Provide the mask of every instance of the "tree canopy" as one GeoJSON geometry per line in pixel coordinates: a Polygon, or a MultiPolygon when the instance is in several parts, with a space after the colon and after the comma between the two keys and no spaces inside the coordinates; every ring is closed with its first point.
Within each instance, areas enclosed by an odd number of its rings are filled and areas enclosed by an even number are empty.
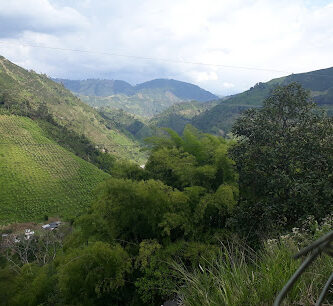
{"type": "Polygon", "coordinates": [[[232,131],[238,139],[231,151],[231,156],[235,161],[239,176],[240,194],[241,198],[237,216],[239,223],[248,224],[248,228],[242,227],[245,232],[249,230],[263,234],[265,231],[271,232],[275,229],[288,228],[295,226],[303,219],[309,215],[313,215],[318,219],[323,218],[332,207],[333,189],[333,121],[316,110],[308,92],[295,82],[286,86],[276,88],[269,97],[265,100],[263,108],[248,110],[235,124],[232,131]]]}

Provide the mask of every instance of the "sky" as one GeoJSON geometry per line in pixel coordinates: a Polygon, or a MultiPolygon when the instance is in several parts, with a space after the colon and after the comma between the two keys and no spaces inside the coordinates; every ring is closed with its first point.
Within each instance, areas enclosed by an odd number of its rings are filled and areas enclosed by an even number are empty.
{"type": "Polygon", "coordinates": [[[333,66],[333,0],[199,0],[19,0],[0,0],[0,55],[25,68],[57,78],[78,79],[96,78],[103,79],[118,79],[128,81],[132,85],[157,78],[168,78],[193,83],[216,94],[227,95],[243,91],[257,83],[290,74],[315,70],[333,66]]]}

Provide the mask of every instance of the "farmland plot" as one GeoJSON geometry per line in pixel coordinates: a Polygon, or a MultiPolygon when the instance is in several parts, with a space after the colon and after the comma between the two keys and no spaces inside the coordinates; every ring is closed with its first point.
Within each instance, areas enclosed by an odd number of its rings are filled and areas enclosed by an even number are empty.
{"type": "Polygon", "coordinates": [[[81,159],[44,136],[43,131],[33,120],[24,117],[0,115],[0,225],[13,222],[39,221],[45,216],[58,216],[64,218],[71,218],[87,209],[93,196],[93,191],[100,182],[110,176],[98,169],[93,165],[81,159]]]}

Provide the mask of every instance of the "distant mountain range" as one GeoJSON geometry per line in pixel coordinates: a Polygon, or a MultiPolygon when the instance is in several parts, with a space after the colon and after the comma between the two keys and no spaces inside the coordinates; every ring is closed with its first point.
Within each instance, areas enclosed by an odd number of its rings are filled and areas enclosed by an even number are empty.
{"type": "Polygon", "coordinates": [[[52,79],[62,84],[71,91],[81,95],[105,97],[120,94],[131,96],[140,93],[144,93],[148,92],[152,93],[156,91],[160,93],[161,91],[170,93],[179,99],[184,100],[193,100],[201,102],[206,102],[220,98],[219,97],[193,84],[171,79],[156,79],[133,86],[125,81],[119,80],[103,80],[95,79],[79,80],[57,79],[52,79]]]}
{"type": "Polygon", "coordinates": [[[328,115],[333,116],[333,68],[329,68],[305,73],[295,74],[275,79],[265,83],[258,83],[245,92],[231,96],[221,101],[217,105],[202,113],[192,118],[190,123],[203,131],[216,134],[224,134],[230,131],[232,125],[239,115],[246,110],[252,107],[260,107],[266,97],[268,97],[274,88],[279,85],[285,85],[294,82],[299,82],[304,88],[309,90],[314,102],[316,103],[326,111],[328,115]]]}
{"type": "MultiPolygon", "coordinates": [[[[333,115],[333,68],[314,71],[277,78],[265,83],[258,83],[247,91],[221,99],[195,85],[174,80],[158,79],[133,86],[126,82],[114,80],[91,80],[77,81],[56,79],[66,87],[78,95],[82,100],[90,105],[98,108],[101,114],[107,110],[107,117],[109,118],[114,109],[120,109],[135,116],[146,117],[149,121],[137,125],[139,118],[132,118],[130,133],[137,135],[149,135],[147,126],[151,129],[162,127],[170,127],[181,133],[185,125],[189,123],[205,132],[224,135],[230,131],[235,120],[246,110],[253,107],[261,107],[264,100],[277,85],[285,85],[292,82],[298,82],[305,88],[309,90],[314,101],[331,115],[333,115]],[[133,132],[133,126],[141,128],[133,132]]],[[[121,118],[125,118],[123,113],[118,113],[121,118]]],[[[128,127],[128,117],[125,121],[128,127]]]]}
{"type": "Polygon", "coordinates": [[[196,85],[171,79],[157,79],[133,86],[125,81],[117,80],[99,80],[95,79],[81,80],[53,79],[57,82],[62,84],[68,89],[77,95],[85,102],[94,107],[107,107],[115,109],[121,109],[129,113],[140,116],[149,118],[160,113],[174,104],[186,101],[193,101],[206,102],[219,99],[219,97],[203,89],[196,85]]]}

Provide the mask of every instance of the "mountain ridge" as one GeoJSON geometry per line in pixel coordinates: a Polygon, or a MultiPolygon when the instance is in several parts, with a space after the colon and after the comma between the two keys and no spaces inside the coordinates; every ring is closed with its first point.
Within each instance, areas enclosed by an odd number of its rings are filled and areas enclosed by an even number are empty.
{"type": "Polygon", "coordinates": [[[267,82],[260,82],[249,89],[241,93],[233,95],[223,100],[218,104],[210,109],[192,118],[191,124],[204,131],[210,133],[223,135],[229,132],[233,123],[240,115],[244,111],[252,107],[261,107],[265,98],[269,96],[276,86],[282,86],[294,82],[298,82],[306,89],[310,91],[311,97],[315,103],[322,107],[322,109],[326,111],[328,115],[333,116],[333,67],[324,69],[291,75],[273,79],[267,82]]]}
{"type": "Polygon", "coordinates": [[[134,85],[134,86],[127,82],[122,80],[95,79],[77,80],[54,78],[53,80],[64,85],[68,89],[78,94],[89,96],[100,96],[104,97],[118,94],[133,95],[147,89],[150,90],[157,89],[167,91],[169,91],[177,97],[183,100],[195,100],[201,102],[206,102],[212,100],[219,99],[219,97],[204,89],[194,84],[173,79],[167,79],[161,78],[155,79],[134,85]]]}

